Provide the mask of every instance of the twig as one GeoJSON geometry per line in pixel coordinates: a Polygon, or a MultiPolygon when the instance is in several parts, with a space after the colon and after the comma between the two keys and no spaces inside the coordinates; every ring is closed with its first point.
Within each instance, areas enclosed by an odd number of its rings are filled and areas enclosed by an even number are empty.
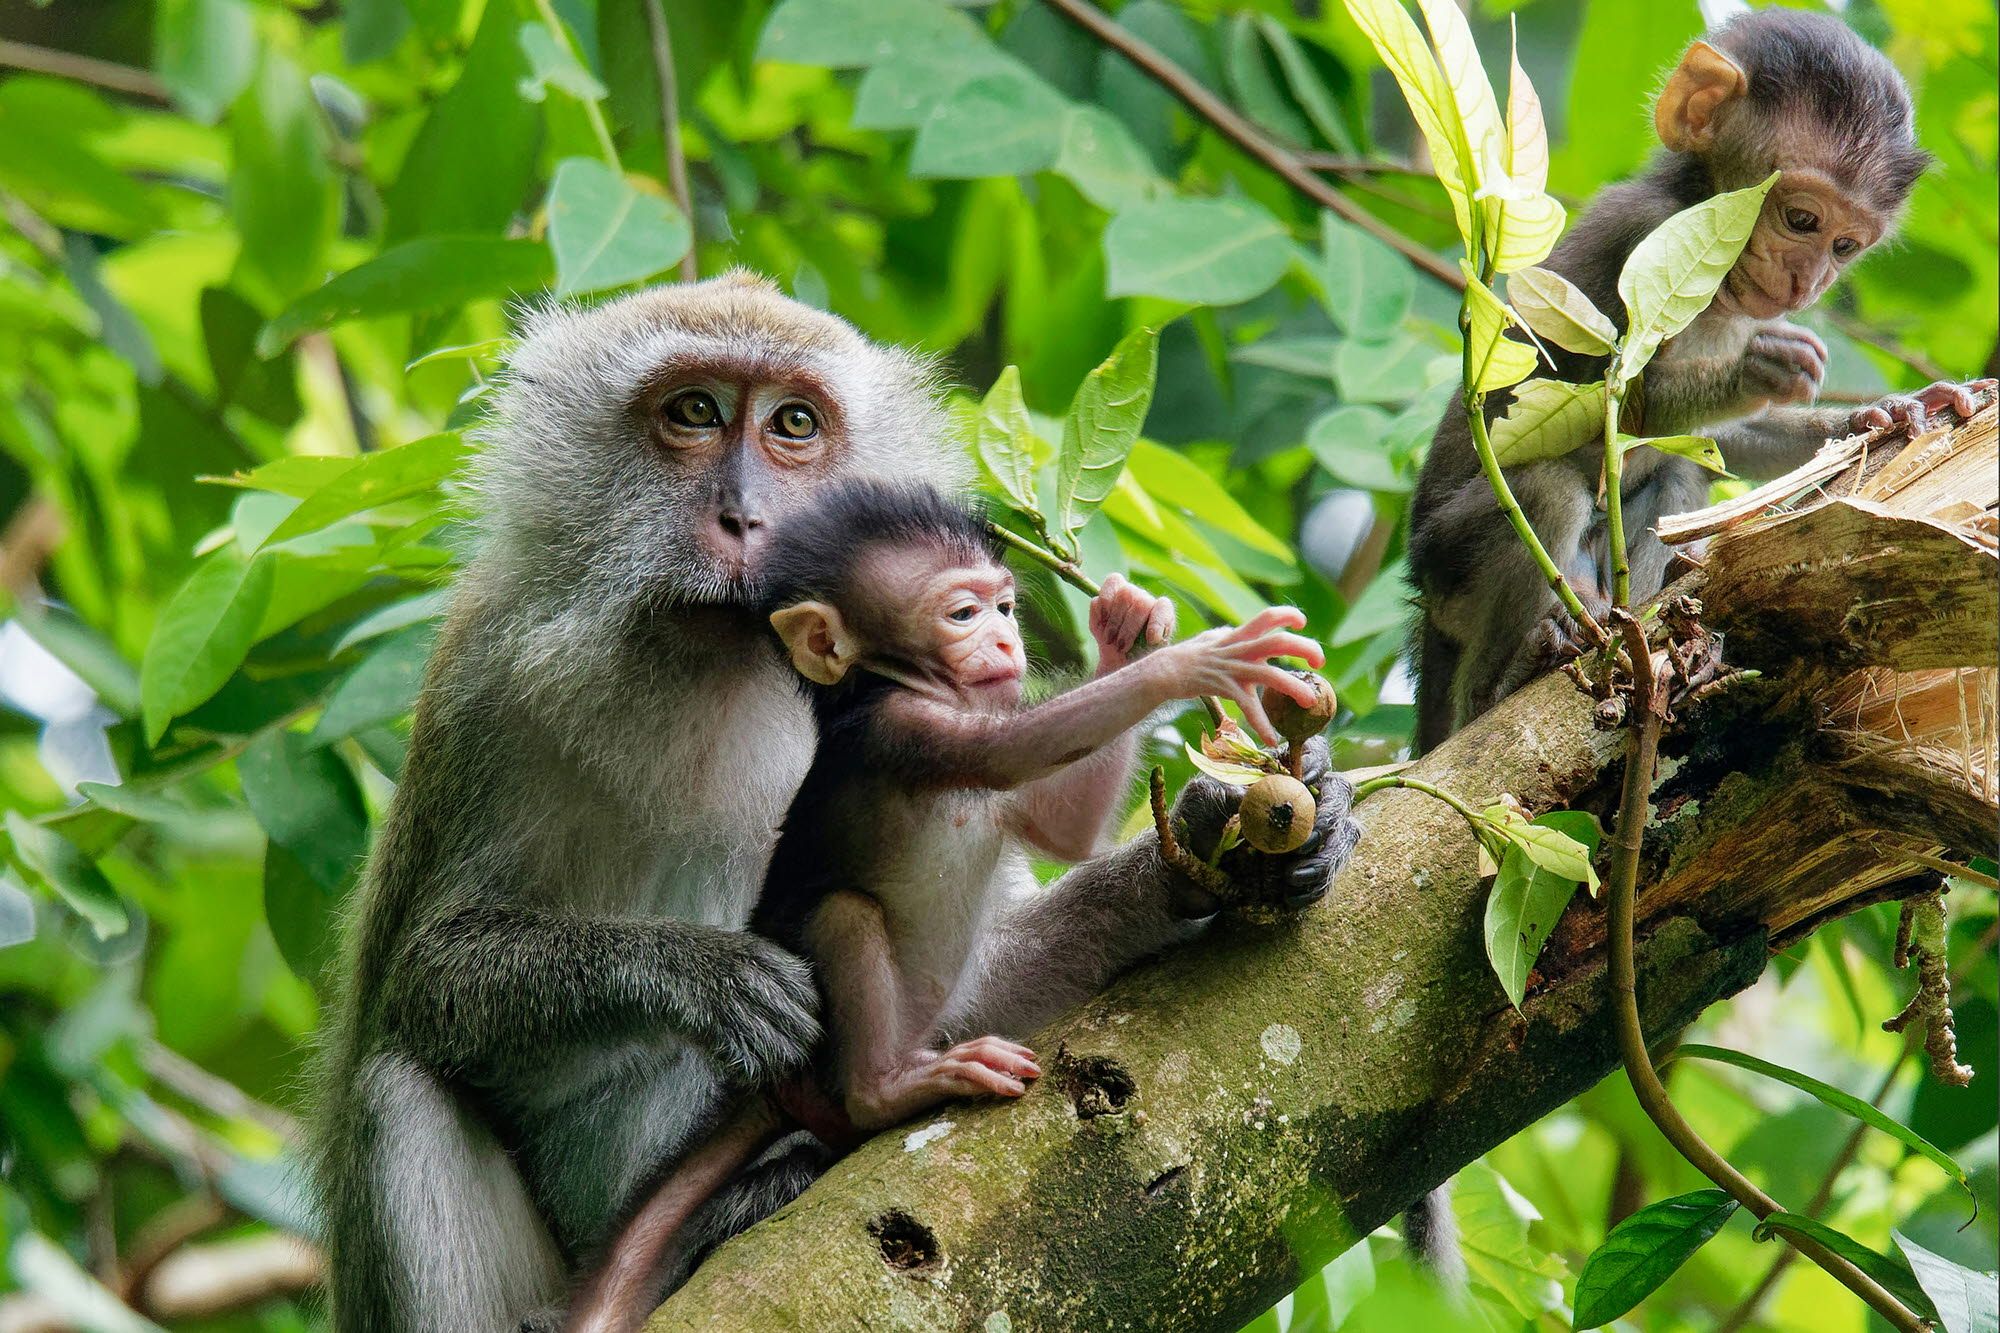
{"type": "Polygon", "coordinates": [[[1164,861],[1203,889],[1218,896],[1226,894],[1230,888],[1229,878],[1218,869],[1194,856],[1190,850],[1181,844],[1173,832],[1165,794],[1165,775],[1162,767],[1154,766],[1151,771],[1149,781],[1149,799],[1161,857],[1164,861]]]}
{"type": "Polygon", "coordinates": [[[149,1075],[187,1100],[220,1117],[249,1120],[262,1126],[288,1144],[298,1143],[302,1137],[298,1122],[287,1113],[255,1099],[231,1083],[213,1074],[157,1041],[148,1040],[139,1047],[139,1062],[149,1075]]]}
{"type": "Polygon", "coordinates": [[[1455,291],[1464,291],[1465,280],[1452,265],[1350,201],[1301,163],[1297,156],[1272,142],[1249,121],[1151,45],[1127,31],[1085,0],[1046,0],[1059,13],[1122,55],[1179,99],[1214,128],[1309,199],[1354,224],[1401,253],[1423,272],[1455,291]]]}
{"type": "Polygon", "coordinates": [[[171,101],[170,92],[164,82],[148,71],[69,52],[0,39],[0,66],[48,74],[165,104],[171,101]]]}
{"type": "Polygon", "coordinates": [[[1292,153],[1294,160],[1307,169],[1343,176],[1408,175],[1430,178],[1432,173],[1407,161],[1398,159],[1358,157],[1332,153],[1300,150],[1292,153]]]}
{"type": "Polygon", "coordinates": [[[674,66],[669,26],[660,0],[646,0],[646,12],[659,91],[664,150],[670,191],[689,224],[690,234],[688,249],[679,262],[680,275],[682,282],[693,282],[699,277],[693,211],[687,166],[681,135],[676,72],[674,66]]]}
{"type": "Polygon", "coordinates": [[[167,1205],[146,1222],[135,1235],[118,1276],[116,1290],[120,1299],[135,1309],[140,1308],[140,1298],[147,1282],[162,1262],[198,1236],[219,1226],[229,1215],[227,1207],[210,1191],[185,1197],[167,1205]]]}
{"type": "MultiPolygon", "coordinates": [[[[1631,659],[1634,719],[1628,731],[1623,787],[1611,844],[1614,859],[1607,879],[1609,964],[1614,1021],[1622,1060],[1636,1098],[1665,1138],[1689,1162],[1761,1220],[1783,1208],[1720,1155],[1683,1118],[1661,1082],[1647,1049],[1636,995],[1635,930],[1636,879],[1643,832],[1651,814],[1651,789],[1665,707],[1664,691],[1655,675],[1651,649],[1641,623],[1620,607],[1611,612],[1631,659]]],[[[1786,1231],[1782,1237],[1863,1300],[1902,1333],[1923,1333],[1926,1323],[1861,1270],[1815,1240],[1786,1231]]]]}

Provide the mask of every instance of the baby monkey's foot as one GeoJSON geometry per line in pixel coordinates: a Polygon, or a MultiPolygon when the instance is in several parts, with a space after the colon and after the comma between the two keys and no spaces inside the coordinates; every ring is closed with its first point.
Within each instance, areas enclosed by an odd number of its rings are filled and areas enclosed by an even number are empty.
{"type": "Polygon", "coordinates": [[[990,1034],[963,1042],[943,1051],[918,1051],[905,1066],[848,1091],[848,1115],[860,1129],[878,1129],[900,1122],[939,1103],[959,1097],[995,1096],[1015,1099],[1026,1092],[1026,1083],[1042,1073],[1032,1049],[990,1034]]]}
{"type": "Polygon", "coordinates": [[[1857,409],[1850,418],[1850,429],[1857,432],[1907,425],[1913,431],[1922,431],[1936,415],[1948,411],[1962,420],[1970,418],[1977,410],[1979,396],[1994,391],[1997,381],[1989,378],[1959,383],[1939,381],[1913,393],[1888,395],[1874,403],[1857,409]]]}

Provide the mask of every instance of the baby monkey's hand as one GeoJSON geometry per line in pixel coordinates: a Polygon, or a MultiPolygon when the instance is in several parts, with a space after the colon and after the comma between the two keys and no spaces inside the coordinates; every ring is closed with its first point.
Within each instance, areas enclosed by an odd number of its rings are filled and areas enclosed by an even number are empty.
{"type": "Polygon", "coordinates": [[[1106,577],[1089,607],[1089,628],[1098,649],[1097,676],[1104,676],[1126,665],[1138,652],[1139,646],[1157,647],[1172,640],[1176,617],[1174,605],[1168,598],[1153,595],[1114,572],[1106,577]]]}
{"type": "Polygon", "coordinates": [[[1182,643],[1159,650],[1152,658],[1170,670],[1174,697],[1191,698],[1212,695],[1234,700],[1253,730],[1266,744],[1279,745],[1283,740],[1269,720],[1258,697],[1258,687],[1266,687],[1310,709],[1318,696],[1309,682],[1269,662],[1272,658],[1289,657],[1303,660],[1316,669],[1324,664],[1324,652],[1317,642],[1287,631],[1304,627],[1305,614],[1289,606],[1263,610],[1240,627],[1213,629],[1182,643]]]}

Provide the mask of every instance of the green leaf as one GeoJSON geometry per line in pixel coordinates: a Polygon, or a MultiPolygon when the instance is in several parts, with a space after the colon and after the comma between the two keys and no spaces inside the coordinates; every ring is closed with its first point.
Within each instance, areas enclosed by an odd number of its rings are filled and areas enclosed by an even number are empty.
{"type": "Polygon", "coordinates": [[[1725,477],[1733,477],[1715,440],[1703,436],[1683,435],[1664,437],[1625,437],[1621,435],[1620,442],[1621,453],[1628,453],[1637,448],[1648,447],[1694,462],[1705,469],[1725,477]]]}
{"type": "Polygon", "coordinates": [[[1088,373],[1076,393],[1065,421],[1056,485],[1057,519],[1062,532],[1072,536],[1079,531],[1113,488],[1141,431],[1152,400],[1158,364],[1158,335],[1149,327],[1128,332],[1105,361],[1088,373]]]}
{"type": "Polygon", "coordinates": [[[1281,22],[1269,15],[1257,15],[1258,28],[1278,61],[1293,97],[1323,139],[1338,152],[1351,154],[1359,151],[1343,115],[1304,47],[1281,22]]]}
{"type": "Polygon", "coordinates": [[[1368,1244],[1364,1241],[1350,1246],[1297,1289],[1289,1329],[1296,1333],[1334,1333],[1375,1290],[1376,1280],[1374,1261],[1368,1244]]]}
{"type": "Polygon", "coordinates": [[[12,873],[0,874],[0,950],[33,940],[36,935],[35,903],[12,873]]]}
{"type": "Polygon", "coordinates": [[[1899,1232],[1890,1233],[1909,1264],[1916,1279],[1931,1302],[1946,1333],[1994,1333],[2000,1326],[2000,1275],[1969,1269],[1924,1249],[1899,1232]]]}
{"type": "Polygon", "coordinates": [[[1074,107],[1064,127],[1062,144],[1052,169],[1067,178],[1089,201],[1113,213],[1148,202],[1166,193],[1168,188],[1149,157],[1120,120],[1104,110],[1091,106],[1074,107]]]}
{"type": "Polygon", "coordinates": [[[549,88],[554,88],[579,101],[598,102],[608,96],[607,90],[577,59],[567,40],[542,22],[526,22],[519,29],[518,42],[532,72],[519,82],[520,96],[531,102],[543,102],[549,88]]]}
{"type": "Polygon", "coordinates": [[[1530,1235],[1530,1226],[1541,1219],[1541,1213],[1498,1172],[1483,1162],[1473,1162],[1458,1176],[1451,1205],[1460,1230],[1467,1273],[1477,1286],[1499,1297],[1521,1319],[1533,1321],[1562,1307],[1566,1264],[1530,1235]]]}
{"type": "Polygon", "coordinates": [[[301,334],[350,320],[434,310],[455,311],[466,304],[536,291],[548,284],[553,267],[546,247],[531,240],[469,235],[427,237],[405,242],[370,261],[337,276],[280,312],[259,334],[257,345],[260,356],[273,356],[301,334]]]}
{"type": "Polygon", "coordinates": [[[1433,363],[1441,358],[1436,347],[1412,337],[1398,336],[1387,342],[1373,343],[1355,339],[1340,340],[1334,351],[1332,373],[1342,401],[1349,402],[1399,405],[1425,390],[1433,363]]]}
{"type": "Polygon", "coordinates": [[[458,434],[447,432],[365,455],[306,496],[259,545],[259,549],[326,528],[337,521],[395,501],[430,492],[457,471],[470,451],[458,434]]]}
{"type": "Polygon", "coordinates": [[[337,959],[338,923],[342,894],[330,891],[316,881],[297,855],[274,840],[266,846],[262,872],[264,917],[281,956],[295,975],[318,987],[329,965],[337,959]]]}
{"type": "Polygon", "coordinates": [[[1018,367],[1009,365],[1001,372],[983,400],[974,429],[974,449],[985,468],[1014,508],[1032,518],[1039,529],[1043,524],[1035,493],[1036,457],[1041,448],[1022,396],[1018,367]]]}
{"type": "Polygon", "coordinates": [[[1325,471],[1344,483],[1360,489],[1386,493],[1401,493],[1410,489],[1410,482],[1399,473],[1396,462],[1384,445],[1390,418],[1378,408],[1350,403],[1336,407],[1316,418],[1307,429],[1306,445],[1325,471]]]}
{"type": "Polygon", "coordinates": [[[846,68],[871,65],[888,53],[904,49],[929,50],[944,54],[975,44],[991,45],[964,13],[931,0],[785,0],[773,9],[760,37],[756,53],[757,59],[831,68],[846,68]]]}
{"type": "Polygon", "coordinates": [[[275,728],[258,737],[238,758],[238,770],[246,801],[271,841],[289,850],[312,880],[329,893],[337,893],[352,881],[368,843],[368,821],[359,786],[347,765],[333,750],[317,747],[300,733],[275,728]]]}
{"type": "Polygon", "coordinates": [[[1326,642],[1329,651],[1368,639],[1408,623],[1409,611],[1415,592],[1408,579],[1406,566],[1401,557],[1384,567],[1349,607],[1326,642]]]}
{"type": "Polygon", "coordinates": [[[1628,313],[1627,330],[1615,371],[1620,382],[1628,382],[1644,368],[1662,342],[1678,334],[1707,307],[1718,287],[1740,255],[1755,226],[1765,196],[1778,177],[1775,172],[1758,185],[1717,195],[1674,215],[1640,242],[1626,261],[1617,286],[1628,313]]]}
{"type": "Polygon", "coordinates": [[[243,0],[162,0],[153,16],[154,68],[177,102],[194,121],[213,124],[253,77],[256,66],[258,43],[252,7],[243,0]]]}
{"type": "Polygon", "coordinates": [[[516,344],[517,340],[507,336],[500,336],[463,344],[436,348],[408,362],[404,368],[406,374],[424,366],[448,360],[485,361],[498,359],[516,344]]]}
{"type": "Polygon", "coordinates": [[[206,476],[199,479],[214,484],[248,490],[260,491],[302,499],[316,492],[359,463],[357,458],[311,455],[294,455],[275,460],[246,472],[239,472],[226,477],[206,476]]]}
{"type": "Polygon", "coordinates": [[[311,744],[323,746],[407,714],[414,708],[439,627],[432,623],[421,623],[392,636],[370,654],[337,686],[311,735],[311,744]]]}
{"type": "Polygon", "coordinates": [[[671,202],[636,188],[625,178],[595,158],[569,157],[558,163],[548,201],[548,241],[555,260],[558,296],[592,292],[640,281],[671,267],[686,253],[693,236],[688,221],[671,202]]]}
{"type": "Polygon", "coordinates": [[[1609,355],[1618,337],[1615,326],[1580,290],[1559,274],[1546,268],[1528,267],[1510,275],[1507,293],[1514,312],[1534,333],[1572,352],[1587,355],[1609,355]]]}
{"type": "Polygon", "coordinates": [[[1282,225],[1263,208],[1246,200],[1174,198],[1141,205],[1117,214],[1103,231],[1103,245],[1107,260],[1107,294],[1112,297],[1141,295],[1205,305],[1230,305],[1246,301],[1270,288],[1290,265],[1292,252],[1282,225]]]}
{"type": "Polygon", "coordinates": [[[1671,1198],[1640,1209],[1615,1227],[1600,1247],[1587,1258],[1575,1288],[1573,1327],[1580,1330],[1602,1326],[1627,1313],[1655,1290],[1716,1233],[1738,1207],[1737,1202],[1720,1189],[1707,1189],[1671,1198]]]}
{"type": "Polygon", "coordinates": [[[910,158],[909,173],[917,177],[966,178],[1027,174],[1054,167],[1063,148],[1071,104],[1026,70],[1012,69],[976,77],[958,86],[935,107],[919,129],[910,158]]]}
{"type": "Polygon", "coordinates": [[[1930,1298],[1916,1280],[1908,1264],[1881,1254],[1861,1244],[1841,1231],[1809,1217],[1782,1212],[1761,1219],[1752,1233],[1758,1241],[1769,1240],[1774,1233],[1783,1232],[1810,1238],[1846,1259],[1922,1317],[1936,1322],[1938,1317],[1930,1298]]]}
{"type": "Polygon", "coordinates": [[[1538,357],[1531,346],[1504,337],[1512,321],[1506,308],[1492,292],[1475,277],[1468,276],[1466,303],[1468,318],[1467,342],[1468,346],[1467,373],[1468,387],[1475,392],[1484,393],[1516,384],[1536,368],[1538,357]]]}
{"type": "Polygon", "coordinates": [[[126,719],[137,716],[140,710],[139,674],[107,637],[59,606],[22,603],[15,618],[22,631],[92,688],[105,705],[126,719]]]}
{"type": "Polygon", "coordinates": [[[362,618],[341,635],[330,652],[329,657],[338,657],[350,647],[410,626],[443,618],[449,606],[450,592],[446,589],[435,589],[388,605],[362,618]]]}
{"type": "Polygon", "coordinates": [[[275,48],[266,48],[256,79],[231,116],[233,159],[229,190],[230,211],[242,240],[242,266],[258,279],[277,300],[288,300],[324,278],[326,252],[339,222],[340,186],[329,160],[321,113],[304,72],[275,48]]]}
{"type": "Polygon", "coordinates": [[[1538,869],[1583,883],[1595,894],[1601,885],[1591,861],[1592,849],[1559,828],[1539,821],[1532,823],[1517,823],[1509,826],[1510,839],[1538,869]]]}
{"type": "Polygon", "coordinates": [[[1508,412],[1493,424],[1491,435],[1494,452],[1502,466],[1514,466],[1561,456],[1602,437],[1606,388],[1602,381],[1582,386],[1538,377],[1518,386],[1508,412]]]}
{"type": "Polygon", "coordinates": [[[1210,758],[1193,745],[1183,741],[1183,748],[1191,764],[1202,773],[1231,786],[1247,787],[1270,775],[1270,771],[1244,764],[1210,758]]]}
{"type": "Polygon", "coordinates": [[[1806,1092],[1828,1106],[1850,1116],[1891,1137],[1933,1162],[1970,1195],[1971,1187],[1965,1170],[1947,1153],[1864,1100],[1810,1076],[1745,1053],[1698,1043],[1686,1043],[1676,1048],[1672,1058],[1692,1058],[1726,1064],[1757,1073],[1806,1092]]]}
{"type": "Polygon", "coordinates": [[[244,560],[231,547],[207,558],[186,580],[159,614],[140,669],[140,695],[147,744],[157,744],[170,721],[211,697],[235,671],[253,645],[272,592],[273,564],[266,559],[244,560]]]}
{"type": "MultiPolygon", "coordinates": [[[[1581,882],[1537,865],[1520,846],[1512,846],[1503,855],[1485,910],[1484,927],[1487,956],[1511,1003],[1518,1009],[1524,997],[1528,977],[1547,937],[1581,882]]],[[[1535,822],[1558,830],[1586,848],[1587,854],[1594,855],[1603,833],[1595,817],[1583,811],[1556,811],[1542,816],[1535,822]]]]}
{"type": "Polygon", "coordinates": [[[1348,12],[1377,51],[1397,83],[1429,150],[1433,170],[1449,196],[1461,237],[1470,245],[1471,170],[1464,127],[1438,62],[1400,0],[1345,0],[1348,12]]]}
{"type": "Polygon", "coordinates": [[[1396,332],[1409,312],[1415,289],[1415,273],[1407,260],[1372,235],[1324,210],[1321,216],[1321,270],[1323,301],[1328,313],[1349,337],[1378,343],[1396,332]]]}
{"type": "Polygon", "coordinates": [[[1178,510],[1183,517],[1197,522],[1218,535],[1237,541],[1289,570],[1296,569],[1297,559],[1290,545],[1266,529],[1223,488],[1219,480],[1183,454],[1142,438],[1135,442],[1127,463],[1129,477],[1150,498],[1178,510]]]}
{"type": "Polygon", "coordinates": [[[68,906],[88,925],[99,941],[123,934],[131,922],[122,898],[98,868],[77,847],[58,834],[33,822],[18,811],[8,810],[4,818],[14,864],[25,875],[38,882],[68,906]]]}

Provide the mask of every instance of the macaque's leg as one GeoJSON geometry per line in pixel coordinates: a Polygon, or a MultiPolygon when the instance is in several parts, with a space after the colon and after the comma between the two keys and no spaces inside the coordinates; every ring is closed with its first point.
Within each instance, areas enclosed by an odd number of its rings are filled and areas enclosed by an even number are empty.
{"type": "Polygon", "coordinates": [[[1662,461],[1646,484],[1625,502],[1625,520],[1631,576],[1631,597],[1635,604],[1651,598],[1661,590],[1672,550],[1659,540],[1655,529],[1661,517],[1701,507],[1709,490],[1709,474],[1691,461],[1669,458],[1662,461]]]}
{"type": "Polygon", "coordinates": [[[881,909],[875,899],[859,893],[840,892],[829,895],[814,913],[806,931],[809,950],[821,963],[827,991],[828,1026],[834,1040],[838,1082],[849,1118],[860,1129],[884,1128],[951,1097],[986,1095],[1018,1097],[1040,1072],[1031,1050],[997,1037],[979,1037],[942,1052],[916,1048],[930,1033],[905,1034],[909,1022],[905,994],[881,909]]]}
{"type": "Polygon", "coordinates": [[[1455,720],[1451,689],[1462,657],[1459,645],[1435,625],[1427,614],[1418,629],[1416,752],[1421,755],[1431,752],[1453,732],[1455,720]]]}

